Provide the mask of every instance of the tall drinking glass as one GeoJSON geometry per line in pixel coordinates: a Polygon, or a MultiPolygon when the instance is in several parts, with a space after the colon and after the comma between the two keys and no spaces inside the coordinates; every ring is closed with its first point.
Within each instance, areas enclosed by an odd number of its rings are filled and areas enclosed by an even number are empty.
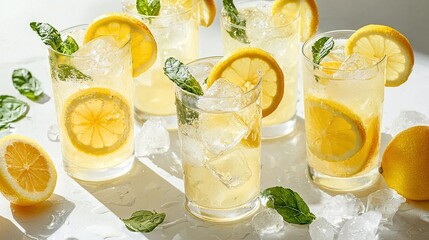
{"type": "MultiPolygon", "coordinates": [[[[260,157],[261,151],[260,136],[261,106],[260,101],[261,81],[252,89],[243,93],[239,87],[231,87],[227,80],[221,78],[207,90],[203,96],[198,96],[176,87],[176,102],[179,126],[178,130],[181,143],[181,152],[183,164],[186,201],[185,206],[190,213],[202,219],[217,222],[226,222],[239,220],[253,214],[259,207],[258,197],[260,189],[260,172],[261,168],[260,157]]],[[[204,58],[188,64],[189,70],[200,83],[204,82],[213,66],[221,58],[204,58]]]]}
{"type": "Polygon", "coordinates": [[[144,73],[134,79],[135,88],[134,93],[134,109],[136,121],[140,124],[152,116],[165,118],[168,128],[177,128],[177,121],[175,111],[174,85],[163,73],[163,64],[168,57],[174,57],[184,62],[189,62],[197,58],[199,46],[198,43],[198,0],[184,1],[182,5],[174,1],[162,1],[159,16],[147,16],[138,13],[135,0],[123,0],[122,4],[124,12],[142,20],[152,33],[157,43],[158,48],[157,59],[155,63],[144,73]]]}
{"type": "Polygon", "coordinates": [[[113,36],[100,37],[83,45],[83,38],[87,26],[76,26],[60,32],[62,36],[72,36],[80,46],[79,50],[71,55],[66,55],[49,48],[49,58],[53,90],[55,101],[64,168],[69,175],[84,180],[106,180],[122,175],[131,169],[134,160],[133,131],[133,108],[132,97],[133,93],[132,64],[129,41],[122,46],[119,45],[113,36]]]}
{"type": "Polygon", "coordinates": [[[264,50],[270,53],[278,63],[282,69],[284,76],[284,94],[282,99],[276,110],[262,119],[262,138],[266,139],[279,137],[292,132],[295,127],[296,121],[297,89],[299,51],[300,44],[299,37],[299,12],[297,11],[295,16],[289,16],[287,17],[279,15],[272,16],[272,10],[273,0],[239,0],[234,2],[240,14],[246,21],[245,27],[232,23],[224,7],[221,12],[221,31],[224,50],[224,54],[229,54],[238,48],[249,47],[256,47],[264,50]]]}
{"type": "Polygon", "coordinates": [[[380,128],[384,95],[384,89],[386,65],[385,58],[380,61],[374,61],[357,54],[346,56],[344,48],[346,41],[355,31],[333,31],[317,35],[306,42],[302,47],[303,59],[303,70],[305,117],[308,168],[310,177],[319,186],[329,189],[343,191],[350,191],[364,188],[375,182],[378,175],[380,139],[380,128]],[[313,62],[312,47],[318,39],[324,37],[332,37],[334,41],[334,47],[328,55],[318,64],[313,62]]]}

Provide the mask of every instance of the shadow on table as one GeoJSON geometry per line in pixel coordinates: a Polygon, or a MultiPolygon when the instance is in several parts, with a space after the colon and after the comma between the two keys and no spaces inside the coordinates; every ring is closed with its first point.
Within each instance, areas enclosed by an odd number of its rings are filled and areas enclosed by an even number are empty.
{"type": "MultiPolygon", "coordinates": [[[[54,194],[48,200],[34,206],[22,207],[11,204],[12,213],[14,218],[19,225],[25,230],[25,234],[30,237],[38,239],[46,239],[60,228],[65,222],[68,216],[72,211],[75,207],[75,205],[61,196],[54,194]]],[[[1,239],[17,239],[15,238],[0,238],[1,239]]]]}
{"type": "Polygon", "coordinates": [[[8,219],[4,218],[0,216],[0,239],[23,239],[23,238],[25,235],[8,219]]]}

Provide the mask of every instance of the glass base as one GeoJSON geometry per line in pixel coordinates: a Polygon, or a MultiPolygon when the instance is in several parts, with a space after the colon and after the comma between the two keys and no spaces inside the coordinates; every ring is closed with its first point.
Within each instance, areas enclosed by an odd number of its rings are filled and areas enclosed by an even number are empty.
{"type": "Polygon", "coordinates": [[[132,154],[127,160],[113,167],[92,169],[88,168],[83,168],[70,163],[66,161],[63,161],[64,168],[67,173],[72,177],[80,180],[87,181],[103,181],[108,180],[119,177],[125,174],[130,171],[133,166],[135,157],[132,154]]]}
{"type": "Polygon", "coordinates": [[[257,198],[245,204],[235,208],[227,209],[211,209],[199,206],[191,201],[186,197],[185,204],[185,208],[189,213],[198,218],[208,221],[220,223],[226,223],[238,221],[242,220],[251,216],[259,210],[260,202],[258,198],[257,198]]]}
{"type": "Polygon", "coordinates": [[[267,139],[271,139],[281,137],[291,133],[295,129],[296,123],[296,115],[294,115],[291,119],[283,123],[277,125],[267,126],[263,126],[262,129],[262,138],[263,140],[267,139]]]}
{"type": "Polygon", "coordinates": [[[134,108],[135,118],[135,122],[140,126],[142,126],[148,119],[156,117],[156,118],[160,118],[164,120],[166,125],[165,126],[166,128],[170,130],[174,130],[178,128],[177,116],[175,114],[173,115],[151,115],[139,110],[140,109],[134,108]]]}
{"type": "Polygon", "coordinates": [[[377,168],[375,168],[369,172],[365,174],[357,176],[351,177],[334,177],[323,174],[318,172],[312,167],[308,166],[308,175],[312,182],[322,188],[329,190],[341,192],[346,192],[360,190],[367,188],[376,183],[380,174],[379,173],[377,168]]]}

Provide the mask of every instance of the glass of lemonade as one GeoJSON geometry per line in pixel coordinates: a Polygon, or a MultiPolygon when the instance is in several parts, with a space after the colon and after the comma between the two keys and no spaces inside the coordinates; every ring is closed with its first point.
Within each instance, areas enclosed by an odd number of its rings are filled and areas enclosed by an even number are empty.
{"type": "Polygon", "coordinates": [[[182,1],[180,5],[178,1],[161,1],[161,8],[158,16],[147,16],[138,13],[135,0],[123,0],[122,4],[124,12],[137,18],[142,20],[152,33],[157,43],[158,48],[157,59],[155,63],[144,73],[134,79],[135,88],[134,93],[134,108],[136,121],[141,124],[151,116],[161,117],[165,119],[168,128],[177,128],[176,112],[174,93],[174,85],[163,73],[163,64],[168,57],[174,57],[184,62],[189,62],[197,58],[199,46],[198,43],[198,0],[182,1]]]}
{"type": "Polygon", "coordinates": [[[299,11],[296,11],[295,16],[284,16],[280,14],[272,16],[272,10],[273,0],[239,0],[234,2],[240,15],[245,19],[246,23],[245,27],[232,23],[224,7],[221,12],[221,31],[224,50],[224,54],[229,54],[238,48],[249,47],[256,47],[264,50],[270,53],[278,63],[282,69],[284,76],[284,94],[282,99],[275,111],[262,119],[262,138],[266,139],[279,137],[292,132],[295,127],[296,121],[297,89],[299,49],[300,45],[299,24],[299,11]],[[241,36],[246,35],[245,38],[232,36],[234,32],[241,36]]]}
{"type": "Polygon", "coordinates": [[[261,81],[253,88],[246,92],[224,79],[219,79],[208,89],[204,82],[215,63],[219,61],[221,57],[213,57],[200,59],[188,64],[188,68],[191,73],[200,83],[204,91],[204,96],[195,95],[176,86],[176,101],[179,126],[178,130],[181,143],[181,151],[183,168],[186,200],[185,207],[192,214],[203,219],[216,222],[226,222],[240,220],[254,213],[259,207],[260,172],[261,168],[260,157],[261,152],[260,137],[261,106],[260,101],[261,81]]]}
{"type": "Polygon", "coordinates": [[[341,191],[348,191],[360,189],[369,186],[377,180],[379,163],[380,129],[384,96],[384,89],[386,65],[386,59],[378,60],[368,59],[356,53],[346,56],[344,47],[348,38],[352,35],[354,31],[345,30],[328,32],[317,35],[305,42],[302,49],[303,57],[303,71],[306,141],[307,145],[307,155],[309,175],[313,182],[324,188],[341,191]],[[312,48],[317,40],[323,37],[332,37],[335,45],[328,55],[318,64],[313,62],[312,48]]]}
{"type": "Polygon", "coordinates": [[[116,41],[114,36],[105,36],[97,38],[83,45],[83,40],[87,25],[69,28],[60,33],[64,36],[72,36],[80,46],[78,51],[69,56],[48,47],[53,90],[55,101],[64,168],[68,174],[78,179],[94,181],[110,179],[121,175],[129,171],[132,167],[134,159],[133,153],[134,149],[133,140],[133,106],[132,99],[133,93],[132,60],[130,49],[130,41],[120,44],[116,41]]]}

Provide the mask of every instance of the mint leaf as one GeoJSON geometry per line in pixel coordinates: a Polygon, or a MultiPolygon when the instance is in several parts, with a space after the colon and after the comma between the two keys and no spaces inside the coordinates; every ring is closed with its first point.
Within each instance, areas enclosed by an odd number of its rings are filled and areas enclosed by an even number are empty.
{"type": "Polygon", "coordinates": [[[12,96],[6,95],[0,95],[0,130],[7,128],[9,125],[9,123],[17,121],[26,116],[29,110],[29,105],[26,103],[12,96]]]}
{"type": "Polygon", "coordinates": [[[246,25],[246,21],[243,16],[240,15],[232,0],[223,0],[223,5],[227,15],[229,22],[235,25],[243,27],[243,28],[238,28],[233,26],[232,25],[231,30],[227,31],[230,36],[235,39],[241,42],[246,44],[250,43],[247,37],[245,29],[246,25]]]}
{"type": "Polygon", "coordinates": [[[136,6],[138,13],[148,16],[155,16],[159,15],[160,10],[161,6],[160,4],[160,0],[136,0],[136,6]]]}
{"type": "Polygon", "coordinates": [[[202,96],[204,93],[200,85],[196,79],[192,75],[188,70],[188,68],[181,62],[173,57],[169,57],[165,62],[163,69],[166,76],[177,85],[182,89],[191,93],[202,96]]]}
{"type": "Polygon", "coordinates": [[[130,218],[126,219],[121,219],[124,223],[128,230],[135,232],[146,232],[144,233],[150,232],[163,222],[165,218],[165,213],[157,213],[155,210],[152,214],[152,212],[147,210],[142,210],[133,213],[130,218]]]}
{"type": "Polygon", "coordinates": [[[334,45],[333,37],[322,37],[316,41],[312,47],[313,61],[316,64],[320,64],[321,60],[328,55],[331,50],[333,49],[334,45]]]}
{"type": "Polygon", "coordinates": [[[22,69],[17,69],[13,71],[12,77],[12,81],[15,88],[23,95],[32,100],[35,100],[43,94],[43,90],[42,89],[41,84],[36,78],[32,76],[31,72],[27,69],[21,68],[22,69]]]}
{"type": "Polygon", "coordinates": [[[295,192],[292,190],[278,186],[276,187],[268,188],[261,193],[261,199],[263,203],[265,202],[266,207],[272,208],[276,210],[283,218],[286,222],[290,223],[299,224],[309,224],[316,218],[314,214],[310,212],[309,208],[302,198],[295,192]]]}
{"type": "Polygon", "coordinates": [[[51,48],[59,52],[70,55],[78,50],[79,48],[76,42],[72,37],[68,36],[64,42],[62,40],[60,33],[53,27],[49,24],[47,23],[43,23],[31,22],[30,27],[40,36],[42,40],[45,45],[51,46],[51,48]]]}
{"type": "Polygon", "coordinates": [[[74,67],[70,65],[65,64],[61,64],[57,66],[57,79],[61,80],[62,81],[72,81],[79,80],[88,81],[93,79],[91,77],[86,75],[74,67]]]}

